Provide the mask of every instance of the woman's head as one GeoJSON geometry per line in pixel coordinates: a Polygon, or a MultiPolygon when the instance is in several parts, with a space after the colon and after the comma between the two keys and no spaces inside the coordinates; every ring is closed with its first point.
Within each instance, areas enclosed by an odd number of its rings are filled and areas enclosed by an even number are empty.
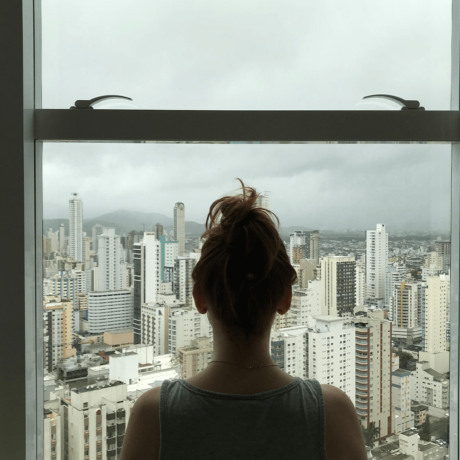
{"type": "Polygon", "coordinates": [[[218,320],[226,333],[238,339],[246,341],[264,336],[270,327],[278,305],[297,280],[297,275],[289,260],[283,243],[271,216],[275,217],[279,225],[279,221],[276,215],[268,210],[257,206],[258,193],[238,179],[242,186],[242,193],[235,196],[226,196],[215,201],[211,206],[206,222],[206,230],[201,237],[204,241],[200,259],[193,271],[192,278],[198,291],[203,295],[214,317],[218,320]]]}

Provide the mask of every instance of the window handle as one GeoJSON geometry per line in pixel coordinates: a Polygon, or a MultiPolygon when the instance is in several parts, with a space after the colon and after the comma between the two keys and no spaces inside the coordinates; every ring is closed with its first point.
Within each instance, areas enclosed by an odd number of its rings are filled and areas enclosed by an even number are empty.
{"type": "Polygon", "coordinates": [[[382,94],[378,94],[376,95],[372,95],[364,97],[363,98],[363,99],[372,98],[384,98],[392,101],[397,103],[402,107],[401,110],[425,110],[425,108],[424,107],[420,107],[420,102],[415,100],[405,100],[396,96],[382,94]]]}
{"type": "Polygon", "coordinates": [[[128,97],[116,95],[106,95],[87,100],[79,100],[75,101],[75,105],[70,107],[70,109],[93,109],[93,106],[99,102],[103,101],[103,100],[119,98],[123,99],[127,99],[132,101],[132,99],[128,97]]]}

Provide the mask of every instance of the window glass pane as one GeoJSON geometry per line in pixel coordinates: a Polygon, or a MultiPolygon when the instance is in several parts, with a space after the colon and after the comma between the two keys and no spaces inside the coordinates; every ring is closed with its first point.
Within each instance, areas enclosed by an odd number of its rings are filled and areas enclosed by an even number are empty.
{"type": "Polygon", "coordinates": [[[104,95],[121,95],[133,98],[132,104],[121,103],[118,108],[161,109],[343,110],[363,109],[400,110],[399,106],[386,100],[362,101],[364,96],[384,93],[418,101],[428,110],[450,110],[451,0],[390,0],[370,2],[366,0],[332,0],[325,2],[294,0],[280,2],[271,0],[219,2],[213,0],[139,1],[134,6],[124,1],[75,1],[43,0],[43,107],[48,108],[69,108],[78,99],[89,99],[104,95]]]}
{"type": "MultiPolygon", "coordinates": [[[[139,395],[167,380],[190,378],[209,366],[226,366],[212,361],[217,340],[207,316],[197,312],[191,293],[190,273],[202,253],[200,239],[211,203],[238,188],[237,176],[261,193],[259,204],[273,211],[281,220],[280,235],[298,275],[289,312],[274,319],[266,355],[284,371],[286,377],[314,378],[342,389],[352,400],[366,440],[376,458],[381,445],[416,457],[419,450],[443,457],[448,451],[450,304],[450,145],[362,145],[132,144],[48,143],[44,145],[43,255],[45,296],[43,300],[45,390],[44,394],[45,458],[54,458],[53,451],[62,452],[62,459],[76,459],[79,451],[118,459],[132,408],[139,395]]],[[[260,370],[260,384],[267,386],[271,367],[260,370]]],[[[161,444],[166,452],[176,446],[161,444]]]]}

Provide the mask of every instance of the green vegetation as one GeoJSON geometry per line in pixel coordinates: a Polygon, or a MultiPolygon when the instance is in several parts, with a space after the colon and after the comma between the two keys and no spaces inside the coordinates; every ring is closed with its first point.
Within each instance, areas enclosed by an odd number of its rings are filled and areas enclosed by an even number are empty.
{"type": "Polygon", "coordinates": [[[380,435],[380,428],[376,427],[375,426],[373,422],[369,427],[365,428],[362,425],[361,428],[362,432],[366,447],[367,446],[373,448],[375,439],[379,437],[380,435]]]}

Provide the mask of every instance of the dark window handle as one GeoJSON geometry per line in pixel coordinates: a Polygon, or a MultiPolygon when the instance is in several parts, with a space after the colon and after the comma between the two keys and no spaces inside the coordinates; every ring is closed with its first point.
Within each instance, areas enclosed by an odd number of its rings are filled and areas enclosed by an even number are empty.
{"type": "Polygon", "coordinates": [[[376,95],[372,95],[364,97],[363,98],[363,99],[372,98],[384,98],[392,101],[397,103],[402,107],[401,110],[425,110],[425,108],[424,107],[420,107],[420,102],[415,100],[405,100],[396,96],[382,94],[378,94],[376,95]]]}
{"type": "Polygon", "coordinates": [[[70,109],[93,109],[93,106],[99,102],[103,101],[103,100],[119,98],[124,99],[132,100],[131,98],[117,95],[105,95],[107,96],[102,96],[94,98],[90,100],[79,100],[75,101],[75,105],[70,107],[70,109]]]}

